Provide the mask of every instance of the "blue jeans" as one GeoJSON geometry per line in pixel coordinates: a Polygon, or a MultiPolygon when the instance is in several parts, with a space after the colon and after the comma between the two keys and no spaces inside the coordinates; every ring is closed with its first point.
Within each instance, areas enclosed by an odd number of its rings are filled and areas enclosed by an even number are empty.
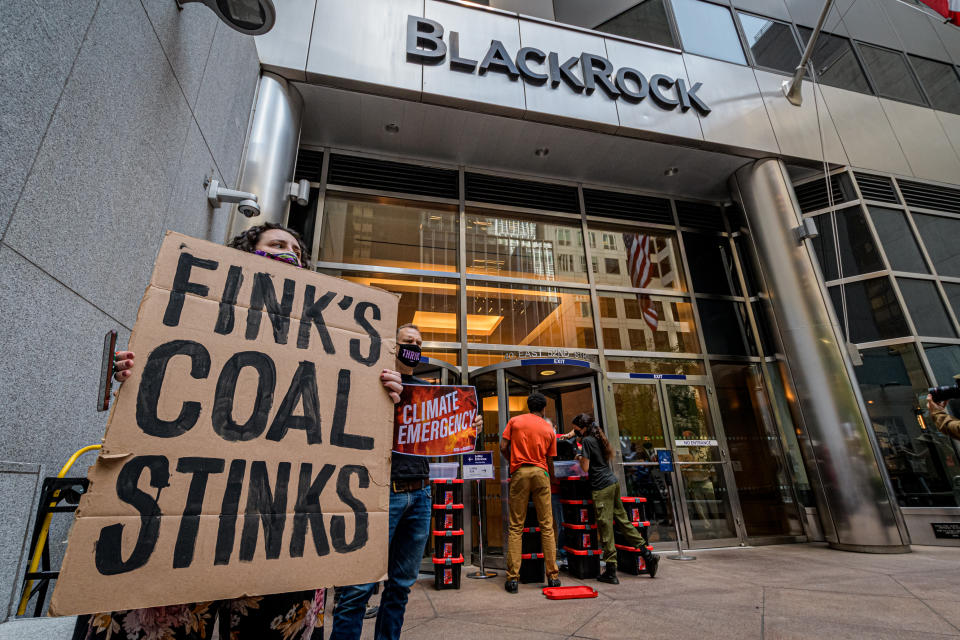
{"type": "MultiPolygon", "coordinates": [[[[399,638],[410,588],[417,581],[421,561],[430,530],[432,508],[431,487],[410,492],[390,494],[388,570],[388,578],[384,585],[374,634],[375,640],[393,640],[399,638]]],[[[337,596],[331,640],[358,640],[361,635],[365,610],[376,583],[336,588],[337,596]]]]}

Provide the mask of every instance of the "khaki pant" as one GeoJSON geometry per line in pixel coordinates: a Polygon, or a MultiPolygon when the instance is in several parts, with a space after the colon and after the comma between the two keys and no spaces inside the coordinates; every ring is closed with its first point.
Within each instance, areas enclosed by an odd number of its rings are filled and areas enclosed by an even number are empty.
{"type": "Polygon", "coordinates": [[[605,488],[591,493],[594,502],[600,543],[603,550],[603,559],[606,564],[617,565],[617,557],[614,538],[614,523],[627,540],[630,547],[640,548],[645,545],[644,539],[630,521],[627,513],[622,504],[619,483],[616,482],[605,488]]]}
{"type": "Polygon", "coordinates": [[[507,559],[507,580],[518,580],[521,562],[522,536],[528,501],[532,500],[535,506],[541,531],[542,550],[545,561],[546,578],[558,578],[559,570],[556,561],[556,544],[553,525],[549,474],[543,468],[528,465],[519,467],[511,476],[509,490],[509,512],[510,516],[507,559]]]}

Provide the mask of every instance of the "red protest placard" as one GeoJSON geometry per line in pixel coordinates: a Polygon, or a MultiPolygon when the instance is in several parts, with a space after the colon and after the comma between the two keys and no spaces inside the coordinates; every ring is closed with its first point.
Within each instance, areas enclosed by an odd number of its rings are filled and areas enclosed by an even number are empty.
{"type": "Polygon", "coordinates": [[[474,451],[477,434],[473,423],[479,407],[475,388],[471,386],[405,385],[399,403],[395,405],[395,422],[393,451],[406,454],[425,456],[449,456],[474,451]]]}

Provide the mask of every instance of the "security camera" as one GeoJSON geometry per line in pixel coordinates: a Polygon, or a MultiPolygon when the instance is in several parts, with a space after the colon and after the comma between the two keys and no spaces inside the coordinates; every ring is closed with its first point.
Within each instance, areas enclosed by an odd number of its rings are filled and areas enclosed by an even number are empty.
{"type": "Polygon", "coordinates": [[[251,218],[260,215],[260,209],[257,195],[252,193],[229,189],[220,187],[218,180],[208,179],[205,183],[207,190],[207,197],[209,205],[213,208],[219,208],[222,203],[238,203],[238,211],[245,216],[251,218]]]}
{"type": "Polygon", "coordinates": [[[235,30],[246,35],[260,35],[269,31],[274,26],[276,18],[276,11],[272,0],[176,0],[179,8],[186,3],[199,2],[211,9],[222,21],[235,30]]]}

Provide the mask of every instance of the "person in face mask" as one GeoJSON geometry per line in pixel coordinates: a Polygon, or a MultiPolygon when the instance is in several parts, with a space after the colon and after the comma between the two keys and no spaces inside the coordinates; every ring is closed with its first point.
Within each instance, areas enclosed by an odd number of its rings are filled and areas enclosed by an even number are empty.
{"type": "MultiPolygon", "coordinates": [[[[219,618],[220,637],[232,640],[322,640],[326,589],[317,589],[288,593],[245,597],[229,600],[103,613],[79,617],[74,637],[89,640],[129,640],[144,638],[169,638],[173,640],[191,640],[211,637],[214,621],[219,618]]],[[[233,238],[227,246],[299,267],[307,267],[306,251],[297,232],[275,223],[266,223],[248,229],[233,238]]],[[[135,363],[134,352],[120,351],[114,356],[115,379],[121,383],[130,377],[135,363]]],[[[402,388],[401,373],[384,369],[381,374],[382,385],[395,403],[402,388]]]]}
{"type": "MultiPolygon", "coordinates": [[[[373,637],[377,640],[393,640],[400,637],[409,591],[418,578],[420,564],[430,530],[432,503],[428,458],[393,452],[392,457],[390,492],[388,567],[388,578],[384,584],[373,637]]],[[[331,640],[360,640],[365,609],[376,583],[343,587],[338,587],[331,640]]],[[[413,324],[402,324],[397,331],[396,366],[400,373],[402,383],[424,385],[430,383],[412,375],[421,358],[422,337],[419,328],[413,324]]],[[[474,421],[478,434],[483,430],[482,416],[478,413],[474,421]]]]}

